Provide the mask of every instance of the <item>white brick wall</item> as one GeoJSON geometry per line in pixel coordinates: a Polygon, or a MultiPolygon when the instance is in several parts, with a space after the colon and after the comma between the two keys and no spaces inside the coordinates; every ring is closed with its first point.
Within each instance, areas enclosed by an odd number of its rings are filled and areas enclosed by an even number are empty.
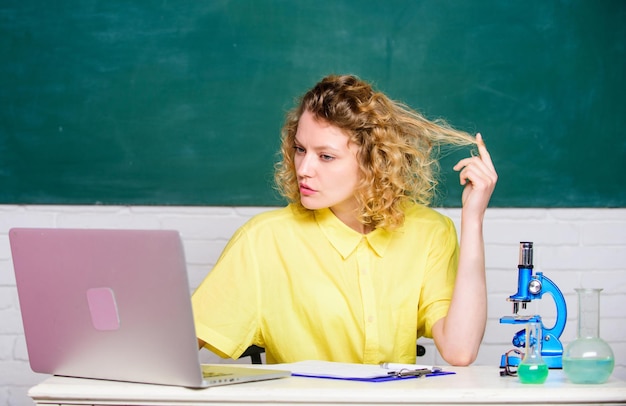
{"type": "MultiPolygon", "coordinates": [[[[520,241],[533,241],[535,245],[535,268],[556,283],[564,294],[568,305],[568,322],[561,340],[566,344],[576,338],[577,300],[573,289],[580,286],[604,288],[601,304],[601,336],[612,345],[616,360],[614,376],[626,380],[626,209],[489,209],[485,221],[489,298],[489,320],[477,364],[497,365],[503,352],[512,347],[510,340],[520,327],[500,324],[499,317],[511,314],[512,306],[505,298],[516,292],[518,247],[520,241]]],[[[251,216],[267,208],[72,206],[0,206],[0,327],[0,405],[33,405],[27,395],[27,389],[47,377],[33,373],[29,368],[18,304],[7,233],[11,227],[58,227],[176,229],[180,231],[184,241],[189,270],[190,289],[194,288],[211,268],[232,233],[251,216]]],[[[529,308],[541,314],[547,323],[554,320],[554,306],[548,294],[531,304],[529,308]]],[[[442,363],[430,340],[424,340],[427,350],[423,363],[442,363]]],[[[444,209],[443,212],[459,223],[459,209],[444,209]]],[[[203,351],[203,362],[221,362],[217,358],[203,351]]]]}

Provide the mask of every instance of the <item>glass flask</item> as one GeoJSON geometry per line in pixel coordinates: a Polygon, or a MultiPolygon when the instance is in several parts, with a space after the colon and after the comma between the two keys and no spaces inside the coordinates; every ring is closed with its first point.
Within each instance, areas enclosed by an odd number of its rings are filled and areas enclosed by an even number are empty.
{"type": "Polygon", "coordinates": [[[547,365],[541,356],[542,336],[542,330],[541,323],[537,322],[530,322],[526,324],[525,345],[525,354],[517,369],[517,373],[521,383],[528,384],[543,384],[547,378],[549,370],[547,365]]]}
{"type": "Polygon", "coordinates": [[[601,289],[588,289],[575,289],[578,294],[578,327],[576,340],[568,344],[563,354],[563,369],[566,376],[572,383],[581,384],[597,384],[606,382],[612,373],[614,366],[614,355],[611,348],[599,335],[600,297],[601,289]]]}

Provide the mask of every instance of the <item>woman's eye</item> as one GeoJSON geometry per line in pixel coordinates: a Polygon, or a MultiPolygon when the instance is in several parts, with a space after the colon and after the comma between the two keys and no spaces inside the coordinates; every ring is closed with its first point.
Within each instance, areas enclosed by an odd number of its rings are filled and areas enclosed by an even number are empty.
{"type": "Polygon", "coordinates": [[[295,146],[293,147],[295,151],[297,154],[301,154],[305,152],[303,147],[295,146]]]}
{"type": "Polygon", "coordinates": [[[323,160],[326,161],[331,161],[335,158],[334,157],[329,155],[323,154],[319,157],[323,160]]]}

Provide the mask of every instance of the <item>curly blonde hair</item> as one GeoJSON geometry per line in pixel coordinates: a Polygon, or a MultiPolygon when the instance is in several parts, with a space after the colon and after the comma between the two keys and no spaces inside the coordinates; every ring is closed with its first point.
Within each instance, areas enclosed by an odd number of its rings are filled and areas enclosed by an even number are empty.
{"type": "Polygon", "coordinates": [[[355,195],[361,210],[356,214],[362,224],[375,228],[395,229],[404,223],[404,206],[410,202],[426,205],[432,204],[438,180],[440,146],[446,145],[472,145],[476,143],[475,138],[466,132],[455,130],[443,120],[430,121],[417,112],[373,89],[371,85],[352,75],[336,76],[332,75],[324,78],[302,97],[297,107],[288,112],[281,133],[280,159],[275,165],[275,182],[277,190],[291,203],[301,207],[299,187],[294,162],[294,148],[299,119],[305,111],[312,113],[316,118],[341,129],[349,136],[351,142],[358,146],[358,158],[361,176],[355,195]]]}

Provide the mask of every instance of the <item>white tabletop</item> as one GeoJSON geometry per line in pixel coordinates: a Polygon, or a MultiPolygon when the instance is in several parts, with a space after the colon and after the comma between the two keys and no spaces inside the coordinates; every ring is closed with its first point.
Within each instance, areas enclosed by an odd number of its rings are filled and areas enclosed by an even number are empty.
{"type": "Polygon", "coordinates": [[[479,404],[626,404],[626,382],[612,378],[607,383],[598,385],[577,385],[567,382],[561,370],[551,370],[547,381],[540,385],[521,384],[516,377],[500,377],[498,367],[477,367],[445,368],[457,372],[453,375],[375,383],[313,378],[291,377],[268,381],[223,386],[204,389],[190,389],[178,387],[59,377],[51,377],[31,389],[29,394],[38,405],[60,404],[67,405],[198,405],[221,404],[237,405],[252,404],[283,404],[314,405],[377,404],[395,405],[406,404],[436,404],[440,405],[479,404]]]}

